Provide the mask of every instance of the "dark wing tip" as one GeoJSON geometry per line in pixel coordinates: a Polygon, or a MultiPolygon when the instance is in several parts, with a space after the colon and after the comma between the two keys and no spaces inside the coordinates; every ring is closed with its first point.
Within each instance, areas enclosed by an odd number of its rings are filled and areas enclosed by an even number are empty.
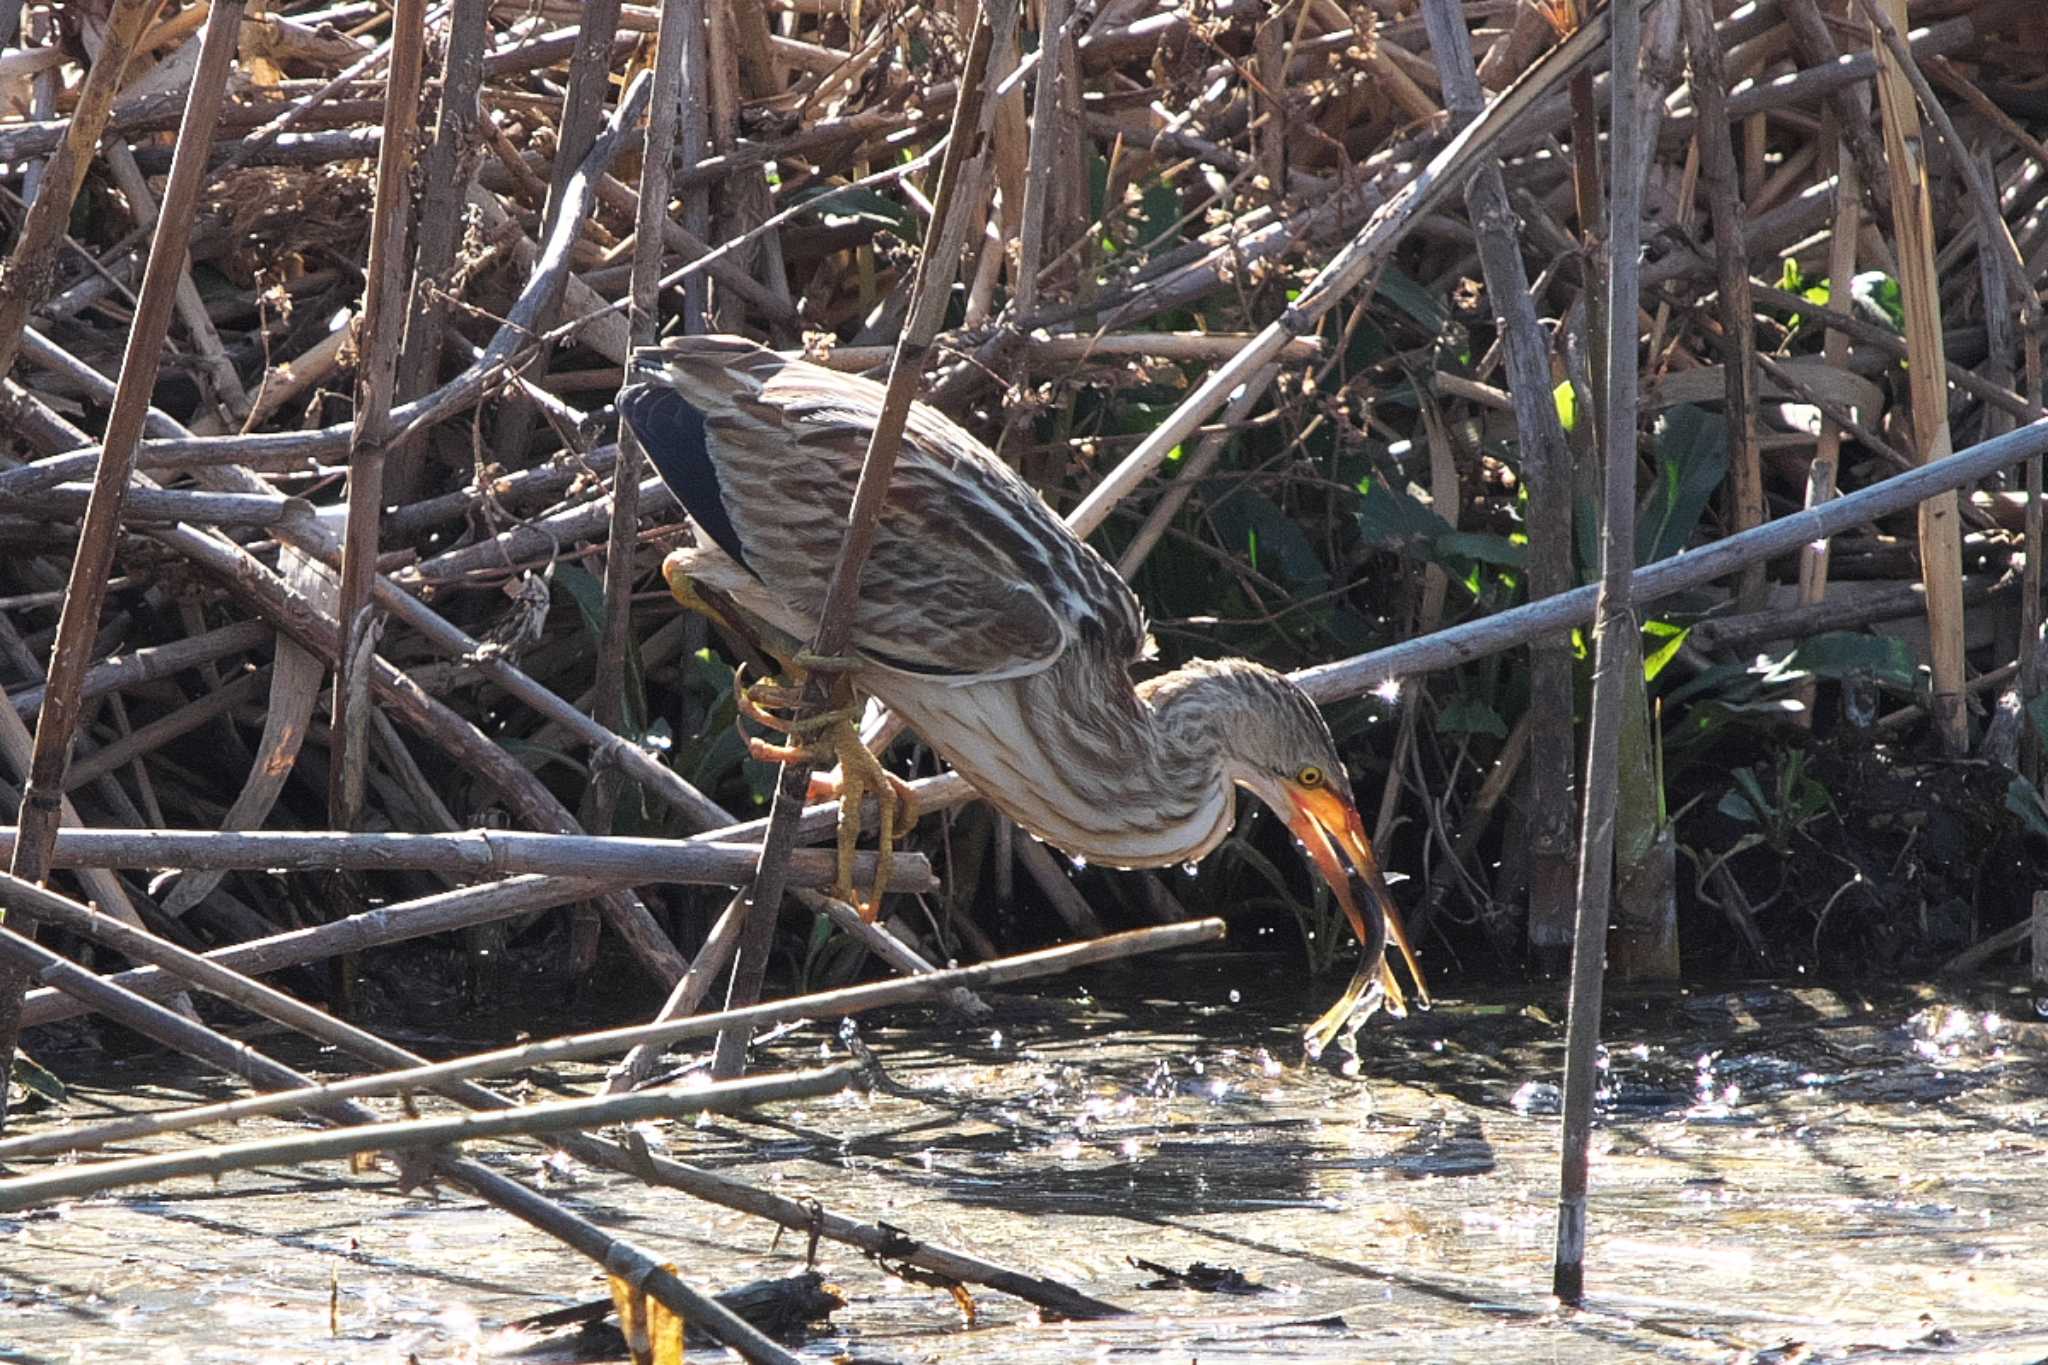
{"type": "Polygon", "coordinates": [[[658,473],[695,523],[733,560],[749,570],[741,541],[726,508],[717,467],[709,451],[705,415],[672,388],[656,381],[631,385],[621,393],[618,406],[658,473]]]}

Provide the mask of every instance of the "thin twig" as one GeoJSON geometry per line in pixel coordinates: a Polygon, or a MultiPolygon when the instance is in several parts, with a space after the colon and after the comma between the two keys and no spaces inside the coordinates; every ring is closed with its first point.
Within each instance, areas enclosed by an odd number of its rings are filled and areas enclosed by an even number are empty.
{"type": "MultiPolygon", "coordinates": [[[[238,40],[243,0],[215,0],[207,24],[170,175],[123,359],[120,379],[79,537],[37,727],[32,767],[21,805],[22,836],[14,852],[10,871],[25,880],[38,881],[46,874],[48,849],[61,819],[65,771],[80,712],[80,696],[108,583],[123,503],[184,264],[207,158],[238,40]]],[[[0,1076],[9,1070],[16,1049],[23,980],[13,969],[0,969],[0,1076]]],[[[0,1093],[0,1126],[4,1126],[7,1099],[0,1093]]]]}

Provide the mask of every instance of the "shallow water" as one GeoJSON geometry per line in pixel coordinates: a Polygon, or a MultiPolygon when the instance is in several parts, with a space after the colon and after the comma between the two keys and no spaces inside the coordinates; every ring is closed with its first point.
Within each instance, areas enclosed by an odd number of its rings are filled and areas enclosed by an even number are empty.
{"type": "MultiPolygon", "coordinates": [[[[1339,982],[1305,983],[1295,963],[1208,951],[1052,983],[1038,997],[1004,996],[998,1023],[967,1029],[913,1010],[866,1017],[860,1029],[900,1089],[810,1101],[755,1116],[649,1126],[644,1135],[675,1155],[1071,1284],[1135,1310],[1119,1322],[1048,1323],[1015,1299],[977,1291],[972,1325],[945,1291],[903,1282],[828,1242],[820,1264],[849,1303],[803,1350],[820,1359],[1041,1362],[1955,1359],[2034,1362],[2048,1356],[2048,1029],[2027,992],[1894,991],[1880,996],[1784,987],[1613,1000],[1594,1180],[1586,1312],[1562,1313],[1547,1296],[1556,1174],[1556,1087],[1563,1007],[1547,989],[1451,1003],[1397,1025],[1367,1025],[1359,1078],[1300,1066],[1296,1031],[1339,982]],[[1182,1271],[1196,1262],[1241,1272],[1254,1293],[1153,1289],[1132,1256],[1182,1271]]],[[[350,1177],[339,1163],[134,1190],[0,1221],[0,1360],[180,1360],[601,1360],[589,1338],[506,1332],[506,1323],[604,1293],[593,1266],[459,1192],[401,1195],[386,1171],[350,1177]]],[[[687,1279],[711,1291],[801,1269],[804,1239],[736,1214],[507,1145],[480,1154],[678,1264],[687,1279]]],[[[26,1116],[18,1131],[230,1094],[226,1083],[156,1058],[78,1078],[66,1110],[26,1116]]],[[[770,1065],[802,1065],[837,1050],[823,1024],[772,1044],[770,1065]]],[[[563,1067],[542,1081],[588,1085],[595,1070],[563,1067]]],[[[263,1120],[222,1140],[285,1130],[263,1120]]]]}

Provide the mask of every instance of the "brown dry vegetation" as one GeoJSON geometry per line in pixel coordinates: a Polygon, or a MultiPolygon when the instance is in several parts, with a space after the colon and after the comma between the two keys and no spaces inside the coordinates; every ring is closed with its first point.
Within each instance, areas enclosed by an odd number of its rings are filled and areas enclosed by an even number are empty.
{"type": "MultiPolygon", "coordinates": [[[[154,5],[60,233],[21,252],[24,196],[44,193],[90,72],[129,5],[0,5],[27,24],[0,64],[0,215],[13,250],[0,301],[27,311],[5,399],[0,638],[16,713],[31,725],[114,386],[140,384],[156,405],[110,559],[67,795],[93,827],[329,829],[338,529],[307,511],[342,507],[357,405],[402,405],[384,436],[378,650],[357,829],[426,832],[480,826],[681,835],[756,814],[772,775],[742,761],[719,644],[659,590],[660,551],[685,531],[658,483],[641,489],[628,654],[601,649],[615,418],[644,151],[629,120],[554,273],[535,272],[571,172],[655,50],[651,7],[462,1],[433,11],[417,119],[399,119],[406,198],[385,342],[364,328],[394,27],[383,4],[250,4],[190,228],[190,257],[153,377],[121,370],[207,5],[154,5]],[[644,752],[621,756],[589,713],[644,752]]],[[[1418,0],[1046,3],[990,59],[999,90],[989,151],[959,196],[967,240],[925,396],[973,428],[1068,509],[1451,144],[1459,55],[1433,50],[1418,0]]],[[[1505,205],[1485,216],[1460,182],[1206,440],[1189,440],[1121,502],[1096,536],[1153,610],[1168,657],[1243,652],[1292,669],[1338,660],[1591,581],[1599,216],[1590,129],[1604,119],[1605,49],[1493,144],[1505,205]],[[1480,262],[1491,232],[1535,308],[1516,386],[1514,343],[1480,262]]],[[[1871,962],[1920,968],[2013,922],[2038,876],[2029,654],[2039,612],[2023,602],[2024,474],[1967,490],[1949,577],[1962,584],[1966,735],[1926,721],[1925,653],[1884,643],[1922,611],[1913,518],[1903,515],[1645,609],[1662,745],[1624,746],[1625,808],[1676,817],[1645,905],[1677,906],[1689,971],[1871,962]],[[1865,803],[1924,764],[1953,797],[1873,822],[1865,803]],[[1756,665],[1806,641],[1805,680],[1756,665]]],[[[1861,1],[1665,2],[1647,20],[1643,69],[1653,128],[1640,308],[1642,556],[1646,562],[1896,473],[1935,440],[1914,427],[1898,288],[1911,274],[1861,1]],[[1684,42],[1685,8],[1715,24],[1710,64],[1684,42]],[[1702,109],[1723,109],[1729,139],[1703,137],[1702,109]]],[[[704,0],[700,60],[686,62],[658,323],[741,332],[854,369],[882,366],[899,327],[974,7],[704,0]]],[[[1555,966],[1569,909],[1574,718],[1588,665],[1556,634],[1546,645],[1408,679],[1399,703],[1325,697],[1433,958],[1555,966]]],[[[1944,407],[1957,450],[2030,419],[2039,392],[2036,297],[2048,267],[2048,27],[2031,4],[1940,0],[1911,6],[1914,51],[1961,148],[1926,119],[1938,331],[1954,372],[1944,407]]],[[[928,817],[916,837],[945,886],[889,921],[931,959],[981,956],[1067,932],[1214,912],[1336,936],[1276,831],[1252,824],[1192,880],[1069,872],[972,807],[928,817]]],[[[610,929],[648,977],[673,981],[722,902],[690,887],[586,877],[566,860],[545,888],[389,980],[461,989],[460,959],[509,936],[521,960],[584,983],[610,929]]],[[[475,880],[428,871],[163,877],[131,871],[82,889],[185,945],[212,949],[475,880]]],[[[1477,0],[1456,6],[1490,99],[1578,23],[1571,4],[1477,0]]],[[[788,923],[788,967],[813,984],[858,971],[861,944],[788,923]]]]}

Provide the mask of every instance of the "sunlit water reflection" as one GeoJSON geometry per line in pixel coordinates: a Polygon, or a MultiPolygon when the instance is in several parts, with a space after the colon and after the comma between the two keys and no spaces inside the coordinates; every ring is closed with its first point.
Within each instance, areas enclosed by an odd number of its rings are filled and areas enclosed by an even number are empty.
{"type": "MultiPolygon", "coordinates": [[[[906,1010],[861,1021],[893,1088],[642,1131],[668,1153],[1067,1282],[1135,1310],[1118,1323],[1045,1323],[1019,1302],[981,1292],[972,1325],[942,1290],[902,1282],[830,1243],[822,1266],[850,1303],[805,1354],[913,1361],[1779,1360],[1944,1358],[2032,1362],[2048,1355],[2048,1157],[2042,1064],[2048,1033],[2027,995],[1761,989],[1614,1000],[1605,1056],[1585,1313],[1560,1313],[1546,1296],[1554,1212],[1556,1088],[1562,1005],[1546,990],[1457,1003],[1362,1035],[1362,1079],[1300,1066],[1296,1031],[1338,982],[1306,983],[1294,964],[1213,952],[1060,982],[971,1028],[906,1010]],[[1197,1262],[1238,1271],[1258,1293],[1157,1289],[1132,1257],[1181,1270],[1197,1262]]],[[[600,1359],[590,1338],[507,1335],[503,1324],[603,1292],[592,1266],[459,1193],[400,1195],[386,1173],[351,1178],[334,1165],[128,1192],[0,1221],[0,1360],[85,1360],[118,1343],[125,1359],[210,1360],[600,1359]]],[[[692,1281],[714,1290],[800,1268],[804,1238],[679,1196],[503,1145],[483,1155],[678,1264],[692,1281]]],[[[78,1088],[67,1114],[78,1120],[228,1093],[197,1073],[157,1061],[103,1070],[78,1088]]],[[[825,1024],[774,1043],[770,1063],[797,1066],[839,1052],[825,1024]]],[[[596,1072],[566,1068],[542,1080],[587,1085],[596,1072]]],[[[283,1129],[265,1121],[232,1131],[230,1140],[283,1129]]]]}

